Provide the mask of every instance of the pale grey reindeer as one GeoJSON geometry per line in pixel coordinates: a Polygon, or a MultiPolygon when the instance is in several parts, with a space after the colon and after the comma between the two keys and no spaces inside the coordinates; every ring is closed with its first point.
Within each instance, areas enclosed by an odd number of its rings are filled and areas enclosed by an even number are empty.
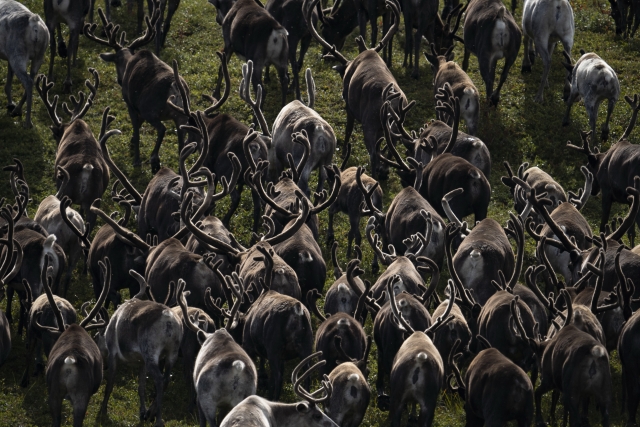
{"type": "Polygon", "coordinates": [[[46,48],[49,43],[49,34],[46,26],[40,17],[15,0],[0,0],[0,59],[8,61],[8,72],[5,90],[8,100],[7,108],[12,116],[20,116],[22,105],[26,102],[27,108],[24,126],[28,128],[32,127],[31,116],[32,98],[34,79],[44,60],[46,48]],[[12,82],[14,73],[26,90],[17,106],[12,99],[12,82]],[[30,70],[27,74],[27,64],[31,61],[30,70]]]}
{"type": "MultiPolygon", "coordinates": [[[[269,155],[270,170],[274,179],[287,165],[291,165],[289,159],[290,155],[295,164],[299,164],[306,151],[302,145],[295,142],[294,133],[304,132],[310,144],[310,150],[297,184],[304,193],[309,194],[308,181],[312,171],[317,169],[319,174],[317,192],[322,191],[324,182],[328,176],[324,166],[330,166],[336,146],[336,138],[332,127],[314,110],[315,98],[315,84],[309,67],[305,74],[307,87],[308,101],[307,106],[297,100],[292,101],[283,108],[276,118],[272,130],[272,143],[269,155]]],[[[248,82],[245,89],[248,90],[248,82]]]]}
{"type": "Polygon", "coordinates": [[[50,81],[54,81],[53,70],[56,52],[55,35],[56,27],[58,31],[58,43],[57,50],[60,57],[67,58],[67,75],[63,86],[65,93],[70,93],[72,86],[71,71],[71,67],[76,65],[79,40],[79,36],[83,33],[84,22],[91,6],[92,0],[44,0],[44,5],[46,25],[49,31],[50,53],[50,59],[48,77],[50,81]],[[66,23],[69,29],[69,37],[68,46],[65,44],[61,29],[61,23],[66,23]]]}
{"type": "Polygon", "coordinates": [[[320,357],[323,352],[316,352],[303,359],[292,372],[293,393],[305,400],[289,404],[270,401],[256,395],[250,396],[244,400],[228,413],[221,423],[221,427],[234,427],[239,426],[262,427],[291,426],[326,427],[338,427],[338,425],[319,408],[319,404],[329,400],[333,391],[333,387],[328,377],[324,375],[321,382],[321,388],[313,393],[304,389],[303,382],[318,368],[324,365],[326,361],[322,360],[300,375],[301,370],[316,356],[320,357]]]}
{"type": "Polygon", "coordinates": [[[563,127],[569,124],[571,108],[574,103],[583,98],[589,121],[592,135],[596,135],[596,122],[600,104],[606,99],[608,103],[607,118],[601,129],[601,140],[607,141],[609,133],[609,121],[620,95],[620,86],[617,74],[603,59],[593,52],[587,53],[581,50],[582,57],[573,65],[571,65],[571,57],[565,52],[565,58],[569,63],[562,63],[569,72],[570,92],[566,100],[567,108],[563,121],[563,127]]]}
{"type": "MultiPolygon", "coordinates": [[[[523,73],[530,72],[534,61],[536,52],[540,55],[544,68],[539,89],[535,98],[535,102],[543,102],[544,87],[548,84],[548,77],[551,64],[551,58],[557,39],[561,42],[566,53],[571,56],[575,27],[573,10],[568,0],[525,0],[522,19],[522,26],[524,38],[524,57],[521,69],[523,73]],[[535,42],[535,50],[532,48],[535,42]]],[[[568,97],[571,85],[566,81],[564,91],[564,99],[568,97]]]]}
{"type": "Polygon", "coordinates": [[[66,275],[63,284],[62,296],[66,297],[67,290],[71,279],[71,276],[76,264],[83,252],[83,247],[80,239],[69,226],[66,221],[70,221],[82,234],[86,233],[86,229],[84,221],[81,215],[76,211],[70,207],[71,201],[69,198],[64,196],[64,190],[70,179],[69,173],[64,168],[59,166],[58,169],[59,174],[62,178],[62,184],[56,194],[47,196],[40,204],[36,213],[33,219],[45,228],[50,235],[55,235],[57,239],[57,243],[61,246],[68,258],[66,275]],[[64,202],[62,198],[67,198],[64,202]],[[64,214],[67,219],[63,218],[64,214]]]}
{"type": "Polygon", "coordinates": [[[138,294],[118,307],[111,318],[104,332],[100,332],[96,339],[108,370],[106,386],[100,414],[106,417],[109,398],[113,390],[117,366],[122,363],[127,364],[139,359],[143,362],[139,373],[140,421],[155,417],[155,427],[165,426],[162,419],[162,397],[170,379],[171,369],[177,360],[183,333],[182,323],[169,307],[163,304],[148,300],[147,293],[148,287],[142,287],[138,294]],[[147,410],[145,402],[147,372],[153,381],[156,389],[156,396],[152,405],[147,410]]]}

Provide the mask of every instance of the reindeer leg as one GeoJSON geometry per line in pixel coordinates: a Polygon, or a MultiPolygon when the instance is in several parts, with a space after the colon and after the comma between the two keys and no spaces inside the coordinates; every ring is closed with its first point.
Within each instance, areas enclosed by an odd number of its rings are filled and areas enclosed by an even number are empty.
{"type": "Polygon", "coordinates": [[[602,191],[602,210],[601,217],[600,232],[605,232],[605,228],[609,220],[610,213],[613,200],[612,196],[609,191],[602,191]]]}
{"type": "MultiPolygon", "coordinates": [[[[288,88],[289,82],[288,69],[287,67],[277,68],[281,88],[282,106],[283,107],[286,105],[288,88]]],[[[263,105],[265,98],[263,96],[263,105]]],[[[265,93],[265,97],[267,92],[262,92],[265,93]]]]}
{"type": "Polygon", "coordinates": [[[27,349],[26,366],[21,381],[20,386],[24,388],[28,387],[30,379],[29,372],[30,366],[33,361],[33,353],[35,348],[36,342],[35,344],[35,339],[31,337],[27,337],[27,349]]]}
{"type": "Polygon", "coordinates": [[[163,43],[163,33],[162,31],[165,11],[167,0],[160,0],[160,11],[159,18],[156,23],[155,49],[156,56],[159,56],[161,47],[163,43]]]}
{"type": "Polygon", "coordinates": [[[300,88],[299,81],[299,76],[300,66],[296,59],[297,50],[297,46],[299,41],[297,38],[293,38],[289,36],[288,44],[289,50],[288,58],[290,63],[293,76],[292,82],[288,89],[288,93],[289,92],[295,91],[295,95],[297,100],[301,100],[300,88]]]}
{"type": "Polygon", "coordinates": [[[252,198],[254,207],[253,214],[253,232],[257,234],[258,228],[259,230],[262,209],[261,205],[262,201],[259,194],[256,191],[252,190],[252,198]]]}
{"type": "MultiPolygon", "coordinates": [[[[76,395],[72,398],[73,408],[74,427],[82,427],[84,419],[85,418],[90,396],[89,393],[85,393],[81,395],[76,395]]],[[[62,400],[60,403],[62,404],[62,400]]]]}
{"type": "MultiPolygon", "coordinates": [[[[608,140],[609,134],[609,124],[611,116],[615,107],[616,101],[612,99],[608,99],[608,107],[606,120],[602,128],[601,140],[604,141],[608,140]]],[[[596,115],[597,113],[597,108],[596,110],[596,115]]]]}
{"type": "Polygon", "coordinates": [[[281,393],[282,389],[284,366],[284,362],[279,356],[275,356],[268,358],[271,371],[270,376],[270,391],[269,393],[271,397],[270,400],[274,401],[278,401],[281,393]]]}
{"type": "Polygon", "coordinates": [[[543,418],[542,413],[542,409],[541,400],[543,395],[549,391],[553,389],[553,385],[552,385],[548,376],[543,376],[541,383],[535,391],[534,398],[535,396],[536,418],[536,426],[541,427],[546,425],[543,418]]]}
{"type": "Polygon", "coordinates": [[[342,150],[343,148],[342,158],[343,156],[343,159],[347,152],[347,146],[351,137],[353,130],[355,121],[355,117],[349,111],[347,107],[347,121],[345,131],[345,138],[344,140],[342,150]]]}
{"type": "Polygon", "coordinates": [[[376,380],[377,398],[377,404],[378,408],[382,411],[388,411],[390,406],[389,396],[384,393],[384,385],[385,373],[380,369],[383,365],[381,350],[378,350],[377,360],[378,362],[378,376],[376,380]]]}
{"type": "Polygon", "coordinates": [[[573,91],[577,89],[572,88],[568,98],[566,101],[567,107],[564,118],[563,119],[562,126],[568,126],[570,122],[570,114],[573,103],[576,102],[579,97],[579,93],[573,91]]]}
{"type": "Polygon", "coordinates": [[[152,152],[150,159],[151,167],[154,174],[160,169],[160,161],[159,152],[166,130],[166,128],[160,120],[156,118],[152,121],[148,122],[157,130],[157,136],[156,143],[152,152]]]}
{"type": "Polygon", "coordinates": [[[229,228],[229,222],[231,218],[237,209],[240,202],[243,185],[238,183],[235,189],[230,193],[231,203],[228,211],[222,220],[223,223],[226,228],[229,228]]]}
{"type": "MultiPolygon", "coordinates": [[[[498,85],[495,91],[491,96],[491,100],[494,105],[498,104],[500,97],[500,91],[508,76],[509,71],[512,66],[515,62],[516,56],[511,57],[506,57],[504,67],[502,71],[498,85]]],[[[495,63],[492,70],[492,75],[495,74],[495,63]]]]}
{"type": "Polygon", "coordinates": [[[465,45],[464,51],[464,55],[462,67],[465,72],[467,71],[469,63],[470,52],[465,45]]]}
{"type": "Polygon", "coordinates": [[[413,23],[412,19],[413,15],[413,11],[406,4],[403,8],[403,12],[405,25],[405,53],[402,67],[407,67],[407,61],[409,57],[411,57],[413,33],[413,23]]]}
{"type": "Polygon", "coordinates": [[[550,411],[549,416],[549,424],[555,426],[556,424],[556,411],[557,405],[560,395],[559,391],[557,389],[553,389],[552,394],[550,411]]]}
{"type": "Polygon", "coordinates": [[[298,70],[301,70],[303,67],[303,63],[305,55],[308,50],[312,40],[312,35],[308,34],[301,38],[300,49],[300,54],[298,64],[298,70]]]}
{"type": "MultiPolygon", "coordinates": [[[[541,58],[543,65],[543,72],[539,88],[535,98],[535,102],[542,103],[543,99],[544,89],[547,84],[549,72],[551,64],[551,52],[553,51],[548,49],[548,44],[539,38],[535,43],[537,51],[541,58]]],[[[526,52],[525,57],[526,59],[526,52]]]]}
{"type": "Polygon", "coordinates": [[[180,2],[179,0],[167,0],[169,1],[167,13],[162,32],[162,38],[161,47],[165,47],[166,39],[167,35],[170,29],[172,19],[177,10],[179,6],[180,2]]]}
{"type": "Polygon", "coordinates": [[[9,113],[12,113],[15,107],[15,105],[12,100],[12,82],[14,73],[10,63],[9,61],[8,68],[7,77],[7,81],[5,85],[5,93],[7,97],[8,100],[7,109],[9,113]]]}
{"type": "Polygon", "coordinates": [[[52,22],[47,22],[47,26],[49,31],[50,41],[50,59],[48,75],[48,81],[54,81],[53,71],[55,59],[56,51],[55,34],[55,30],[56,24],[55,20],[50,21],[52,22]]]}
{"type": "MultiPolygon", "coordinates": [[[[10,286],[8,286],[6,290],[6,296],[7,300],[5,314],[10,325],[11,324],[13,323],[13,319],[11,311],[12,301],[14,293],[14,288],[10,286]]],[[[20,328],[18,332],[18,336],[22,336],[22,329],[20,328]]],[[[20,307],[22,310],[22,305],[20,302],[20,307]]],[[[21,323],[20,319],[18,323],[21,323]]]]}
{"type": "Polygon", "coordinates": [[[103,401],[101,405],[100,414],[101,417],[106,417],[107,415],[108,401],[111,393],[112,393],[115,381],[115,377],[117,365],[117,360],[116,362],[115,356],[109,356],[107,364],[108,365],[107,372],[107,382],[105,388],[104,396],[103,401]]]}
{"type": "Polygon", "coordinates": [[[146,376],[147,374],[146,363],[142,363],[140,369],[138,378],[139,382],[138,386],[139,402],[140,400],[139,411],[139,418],[142,423],[147,417],[146,400],[146,376]]]}
{"type": "Polygon", "coordinates": [[[72,66],[75,65],[75,52],[77,48],[79,36],[78,30],[73,29],[70,33],[69,40],[69,48],[70,52],[67,54],[67,76],[63,84],[63,89],[64,93],[70,93],[72,88],[72,83],[71,74],[72,66]]]}
{"type": "MultiPolygon", "coordinates": [[[[336,211],[334,211],[334,206],[329,207],[328,218],[328,222],[326,239],[326,243],[327,247],[331,247],[332,244],[335,239],[334,228],[333,221],[334,223],[334,217],[336,213],[336,211]]],[[[351,231],[350,230],[349,235],[351,235],[351,231]]]]}
{"type": "MultiPolygon", "coordinates": [[[[48,403],[51,412],[52,422],[53,427],[60,427],[62,420],[62,404],[65,396],[61,393],[49,393],[48,403]]],[[[74,425],[75,423],[75,416],[74,418],[74,425]]]]}

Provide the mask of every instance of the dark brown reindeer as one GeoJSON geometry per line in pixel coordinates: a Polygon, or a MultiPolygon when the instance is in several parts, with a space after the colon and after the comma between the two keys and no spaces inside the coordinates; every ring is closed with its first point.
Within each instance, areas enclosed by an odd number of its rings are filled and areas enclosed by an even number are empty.
{"type": "Polygon", "coordinates": [[[455,288],[451,282],[448,284],[450,299],[449,308],[424,331],[416,330],[405,320],[396,303],[392,282],[389,282],[388,289],[391,307],[395,320],[402,331],[409,335],[396,354],[390,376],[391,397],[390,402],[390,415],[392,427],[398,427],[406,405],[410,403],[416,403],[420,405],[418,423],[420,427],[432,426],[438,396],[445,382],[445,375],[443,361],[432,340],[433,333],[447,323],[455,296],[455,288]]]}
{"type": "MultiPolygon", "coordinates": [[[[407,186],[396,195],[386,213],[381,212],[375,205],[372,198],[378,187],[377,183],[367,189],[361,179],[363,168],[359,167],[355,177],[364,197],[366,208],[361,211],[365,215],[371,215],[367,227],[371,225],[378,227],[378,231],[382,236],[382,247],[392,245],[395,250],[405,253],[409,249],[404,241],[419,232],[426,241],[420,252],[412,251],[416,256],[421,255],[433,260],[441,267],[444,256],[444,222],[432,205],[419,194],[422,181],[422,169],[417,163],[408,158],[409,162],[414,164],[416,175],[414,186],[407,186]],[[427,234],[431,234],[429,239],[426,239],[427,234]]],[[[377,257],[380,255],[375,252],[372,264],[372,271],[375,275],[379,270],[377,257]]]]}
{"type": "Polygon", "coordinates": [[[292,381],[294,393],[305,401],[287,404],[270,401],[258,396],[250,396],[235,407],[221,422],[221,427],[232,427],[245,424],[248,417],[255,421],[254,427],[275,427],[283,425],[302,425],[310,427],[339,427],[326,414],[321,411],[318,405],[329,400],[333,390],[332,384],[327,376],[323,377],[320,389],[314,392],[307,391],[303,386],[303,382],[308,380],[313,371],[323,365],[325,361],[320,361],[301,374],[302,369],[315,357],[322,356],[322,351],[310,355],[302,360],[292,372],[292,381]]]}
{"type": "MultiPolygon", "coordinates": [[[[390,376],[395,358],[404,341],[402,330],[396,321],[392,309],[390,299],[381,306],[367,299],[369,308],[374,314],[373,334],[377,349],[378,376],[376,382],[378,409],[389,410],[389,396],[385,392],[385,379],[390,376]]],[[[432,323],[432,317],[426,308],[435,292],[439,279],[439,271],[435,271],[433,275],[429,286],[422,295],[412,294],[405,292],[400,292],[395,295],[396,305],[404,318],[414,329],[421,330],[429,328],[432,323]]]]}
{"type": "MultiPolygon", "coordinates": [[[[100,83],[99,74],[94,68],[88,69],[95,79],[92,84],[88,79],[84,82],[91,93],[87,96],[81,91],[76,99],[73,95],[70,99],[74,110],[69,109],[66,103],[62,104],[63,110],[71,117],[66,124],[59,118],[57,113],[58,95],[54,96],[53,103],[49,99],[49,93],[55,84],[42,75],[38,76],[36,83],[36,88],[46,107],[53,124],[50,128],[57,143],[57,148],[55,165],[56,169],[56,185],[59,191],[59,198],[67,196],[76,204],[81,206],[80,215],[87,218],[90,233],[95,223],[96,217],[91,213],[89,208],[95,199],[101,198],[109,183],[109,168],[103,158],[99,143],[83,118],[93,104],[100,83]],[[58,167],[62,167],[69,175],[69,180],[65,183],[63,177],[57,173],[58,167]]],[[[105,136],[108,126],[112,122],[103,120],[99,137],[100,143],[105,136]]],[[[109,136],[120,134],[120,131],[109,132],[109,136]]]]}
{"type": "Polygon", "coordinates": [[[327,415],[341,427],[356,427],[360,426],[364,418],[369,403],[371,391],[367,381],[368,373],[368,369],[366,366],[368,362],[368,353],[366,353],[364,359],[356,361],[348,358],[346,354],[342,357],[348,361],[339,364],[328,376],[330,382],[333,389],[331,397],[324,404],[327,415]]]}
{"type": "Polygon", "coordinates": [[[59,56],[63,58],[67,58],[67,75],[63,87],[64,91],[67,93],[71,92],[72,85],[71,74],[71,67],[76,65],[79,41],[80,34],[83,34],[83,28],[85,24],[85,17],[87,16],[92,0],[66,1],[44,0],[44,8],[46,25],[49,31],[50,53],[50,59],[48,77],[50,81],[54,80],[53,70],[56,51],[56,43],[55,30],[58,29],[58,42],[57,51],[59,56]],[[68,49],[64,42],[61,27],[61,23],[66,23],[69,28],[69,34],[68,49]]]}
{"type": "MultiPolygon", "coordinates": [[[[348,236],[347,257],[351,257],[352,244],[354,240],[357,246],[361,246],[362,239],[360,231],[360,222],[362,215],[361,205],[364,201],[364,195],[361,190],[356,176],[359,174],[361,185],[365,188],[367,192],[371,191],[369,196],[373,205],[378,211],[382,211],[383,207],[382,204],[383,192],[377,181],[365,174],[356,167],[345,168],[351,149],[351,144],[347,144],[347,151],[340,169],[340,176],[341,186],[337,198],[329,209],[329,219],[326,239],[328,243],[334,241],[334,234],[333,221],[336,214],[340,212],[348,214],[350,226],[348,236]]],[[[327,169],[330,183],[334,178],[333,170],[327,169]]]]}
{"type": "MultiPolygon", "coordinates": [[[[82,427],[91,396],[97,392],[102,381],[103,371],[103,362],[100,350],[88,332],[92,330],[106,326],[105,321],[94,321],[100,312],[107,295],[111,278],[111,267],[109,259],[105,258],[101,265],[105,282],[103,286],[103,291],[90,313],[86,313],[87,302],[81,306],[86,317],[78,324],[65,318],[55,301],[49,286],[45,284],[46,296],[57,323],[55,327],[39,325],[42,329],[47,329],[58,337],[49,354],[46,372],[46,378],[49,396],[49,405],[53,421],[53,426],[59,427],[62,422],[62,406],[63,400],[67,395],[73,407],[73,421],[74,427],[82,427]]],[[[46,279],[51,283],[51,276],[46,279]]],[[[41,320],[36,318],[36,323],[41,320]]]]}
{"type": "MultiPolygon", "coordinates": [[[[247,170],[255,171],[256,164],[263,160],[268,160],[268,152],[271,145],[271,134],[261,109],[262,99],[262,91],[260,86],[256,92],[256,100],[251,98],[248,84],[253,74],[253,64],[250,60],[242,69],[243,75],[240,96],[253,111],[257,122],[260,126],[261,133],[255,132],[246,125],[227,114],[217,112],[227,100],[230,93],[230,80],[227,67],[227,62],[223,53],[217,53],[221,61],[222,72],[225,80],[225,90],[221,98],[205,97],[212,104],[204,110],[202,119],[208,140],[207,153],[204,159],[204,164],[215,176],[216,186],[224,176],[229,181],[233,174],[234,163],[228,155],[233,154],[240,160],[241,170],[236,186],[231,192],[231,203],[228,211],[222,220],[224,226],[228,228],[231,220],[240,202],[243,188],[246,183],[252,190],[253,208],[253,233],[257,232],[260,224],[261,203],[259,195],[252,187],[252,183],[244,180],[247,170]]],[[[192,115],[188,93],[183,85],[178,84],[182,101],[182,107],[178,107],[172,101],[168,104],[182,114],[191,117],[192,115]]],[[[174,62],[174,81],[183,81],[178,76],[177,62],[174,62]]],[[[202,136],[202,132],[194,136],[199,140],[202,136]]],[[[190,126],[195,126],[194,120],[190,120],[190,126]]]]}
{"type": "Polygon", "coordinates": [[[465,72],[468,68],[469,58],[471,52],[478,57],[480,74],[486,86],[486,96],[490,105],[497,105],[500,98],[500,92],[512,66],[515,62],[521,45],[522,33],[512,15],[506,8],[501,1],[493,0],[472,0],[467,8],[463,32],[465,52],[462,68],[465,72]],[[494,90],[495,71],[497,62],[501,58],[505,58],[503,70],[496,89],[494,90]]]}
{"type": "Polygon", "coordinates": [[[466,425],[470,427],[489,425],[505,425],[508,421],[515,420],[519,427],[527,427],[532,424],[534,412],[534,390],[531,381],[526,373],[518,366],[496,349],[491,347],[483,349],[476,355],[466,371],[464,380],[454,360],[463,354],[456,352],[459,345],[459,340],[449,354],[448,360],[453,372],[448,377],[448,386],[460,396],[465,401],[466,425]],[[454,376],[457,386],[452,385],[451,380],[454,376]]]}
{"type": "MultiPolygon", "coordinates": [[[[336,254],[338,243],[334,242],[332,249],[332,260],[334,267],[334,274],[335,282],[330,286],[325,295],[324,313],[331,315],[341,312],[354,316],[358,307],[358,302],[361,295],[365,292],[366,286],[356,273],[356,270],[363,271],[357,268],[361,257],[360,255],[357,260],[351,260],[348,265],[346,272],[343,272],[338,263],[336,254]]],[[[355,252],[360,253],[359,246],[355,252]]]]}
{"type": "MultiPolygon", "coordinates": [[[[628,198],[626,188],[634,185],[634,177],[640,174],[640,148],[636,145],[631,143],[628,139],[633,131],[640,108],[640,98],[637,94],[633,98],[625,95],[625,101],[632,107],[632,115],[629,123],[621,138],[604,153],[593,151],[589,148],[589,140],[592,132],[581,132],[582,148],[568,143],[568,147],[586,154],[588,161],[587,167],[595,178],[592,188],[591,194],[596,195],[601,192],[602,208],[602,215],[600,225],[600,232],[604,232],[609,219],[611,208],[613,202],[628,203],[628,198]]],[[[635,221],[640,227],[640,217],[636,217],[635,221]]],[[[634,242],[632,237],[631,243],[633,247],[634,242]]]]}
{"type": "Polygon", "coordinates": [[[217,427],[216,416],[218,407],[232,409],[248,397],[256,394],[257,382],[257,373],[254,363],[240,345],[236,343],[228,332],[238,321],[237,316],[243,296],[242,283],[234,283],[228,275],[228,283],[236,298],[230,305],[230,313],[225,326],[211,333],[202,329],[196,322],[200,319],[193,319],[188,310],[184,293],[185,281],[178,281],[177,298],[182,314],[183,321],[187,328],[196,335],[201,348],[195,361],[193,372],[193,380],[196,386],[198,412],[201,426],[217,427]]]}
{"type": "MultiPolygon", "coordinates": [[[[299,74],[303,67],[304,58],[311,42],[312,37],[306,25],[302,11],[303,0],[271,0],[266,2],[265,9],[287,30],[288,53],[288,57],[294,79],[289,87],[289,91],[294,90],[297,101],[301,99],[299,79],[299,74]],[[297,57],[298,44],[300,47],[299,60],[297,57]]],[[[313,25],[317,23],[317,16],[312,18],[313,25]]],[[[266,75],[268,76],[270,67],[266,67],[266,75]]]]}
{"type": "Polygon", "coordinates": [[[364,328],[360,321],[365,307],[363,296],[357,312],[352,317],[349,313],[340,312],[328,315],[322,314],[316,304],[316,299],[321,296],[318,292],[310,291],[307,295],[307,304],[311,312],[315,314],[321,322],[315,334],[315,349],[324,353],[327,364],[320,370],[321,374],[329,374],[343,361],[354,361],[367,360],[372,339],[366,335],[364,328]]]}
{"type": "MultiPolygon", "coordinates": [[[[571,427],[583,425],[587,420],[589,398],[593,397],[596,401],[601,413],[603,426],[609,426],[609,410],[612,391],[611,377],[609,365],[609,358],[605,347],[593,337],[579,329],[571,323],[571,318],[569,314],[564,326],[553,338],[543,341],[528,334],[522,324],[518,307],[513,303],[512,314],[517,328],[522,337],[528,340],[532,348],[536,353],[542,380],[535,392],[536,416],[536,424],[541,426],[544,422],[541,411],[541,398],[547,392],[553,389],[559,390],[562,394],[565,411],[568,411],[571,427]]],[[[567,293],[563,292],[564,298],[568,305],[570,298],[567,293]]]]}
{"type": "MultiPolygon", "coordinates": [[[[163,121],[172,120],[177,128],[179,149],[183,149],[184,133],[180,125],[186,125],[189,119],[171,107],[169,101],[179,95],[172,68],[149,51],[141,48],[151,42],[156,35],[155,26],[158,21],[160,13],[157,0],[155,0],[152,18],[145,17],[147,27],[143,35],[126,45],[126,34],[122,31],[118,41],[119,25],[115,25],[107,19],[100,8],[99,13],[107,39],[100,38],[94,34],[98,24],[85,24],[83,33],[91,40],[99,44],[114,49],[114,53],[100,53],[101,60],[115,64],[118,82],[122,90],[122,96],[127,107],[133,128],[133,135],[131,141],[131,149],[134,159],[133,166],[141,166],[140,151],[140,127],[146,120],[157,132],[157,138],[150,160],[153,173],[160,169],[159,150],[166,131],[163,121]]],[[[181,84],[186,87],[186,83],[182,80],[181,84]]]]}
{"type": "MultiPolygon", "coordinates": [[[[281,91],[281,106],[285,106],[289,80],[288,67],[288,61],[290,53],[287,36],[287,31],[262,5],[253,0],[213,0],[209,1],[217,8],[217,22],[221,25],[224,42],[223,52],[228,63],[233,53],[252,61],[256,71],[250,79],[255,92],[261,85],[266,98],[266,91],[262,83],[262,74],[264,67],[272,64],[276,67],[280,81],[281,91]]],[[[214,91],[214,97],[219,98],[222,76],[222,68],[219,68],[217,87],[214,91]]]]}
{"type": "Polygon", "coordinates": [[[386,6],[394,16],[394,22],[378,45],[368,50],[362,38],[356,39],[360,49],[359,55],[352,61],[347,60],[336,48],[323,39],[311,25],[311,16],[319,0],[307,0],[303,6],[306,21],[313,37],[330,53],[324,56],[337,61],[341,64],[335,67],[343,79],[343,88],[342,95],[346,103],[347,121],[343,146],[346,150],[356,119],[362,124],[365,144],[370,157],[370,165],[372,177],[386,180],[389,171],[385,164],[380,166],[376,154],[376,142],[383,134],[383,124],[380,119],[381,108],[388,96],[397,114],[403,117],[416,103],[408,103],[403,93],[392,74],[378,53],[388,44],[398,28],[400,17],[400,5],[394,0],[387,1],[386,6]]]}
{"type": "Polygon", "coordinates": [[[48,357],[61,332],[58,328],[62,325],[76,323],[77,314],[75,309],[70,302],[63,298],[53,295],[51,288],[55,273],[52,257],[46,256],[43,261],[41,271],[42,294],[34,299],[30,285],[25,279],[23,283],[27,296],[21,303],[28,309],[28,318],[26,329],[27,364],[20,383],[21,387],[27,387],[30,381],[29,373],[34,354],[36,358],[34,376],[39,374],[44,366],[42,354],[48,357]],[[59,318],[58,313],[62,313],[59,318]]]}
{"type": "MultiPolygon", "coordinates": [[[[318,15],[318,19],[321,24],[321,28],[322,38],[331,46],[335,45],[338,50],[342,49],[347,38],[358,25],[358,11],[353,0],[338,0],[333,3],[332,8],[323,10],[318,15]]],[[[329,53],[329,49],[323,45],[323,54],[329,53]]]]}

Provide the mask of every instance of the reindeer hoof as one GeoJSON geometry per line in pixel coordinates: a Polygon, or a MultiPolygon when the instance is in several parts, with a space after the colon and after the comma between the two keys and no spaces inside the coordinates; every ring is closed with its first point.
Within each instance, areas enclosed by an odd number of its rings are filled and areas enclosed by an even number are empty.
{"type": "Polygon", "coordinates": [[[63,85],[63,93],[71,93],[72,85],[73,84],[69,81],[65,81],[63,85]]]}
{"type": "Polygon", "coordinates": [[[377,400],[377,405],[379,410],[384,411],[389,411],[390,399],[388,395],[382,394],[383,395],[378,395],[377,400]]]}
{"type": "Polygon", "coordinates": [[[562,126],[564,127],[569,126],[569,120],[563,119],[562,126]]]}
{"type": "Polygon", "coordinates": [[[497,106],[499,102],[500,98],[499,94],[495,93],[493,94],[492,94],[489,100],[489,106],[497,106]]]}
{"type": "Polygon", "coordinates": [[[411,74],[411,78],[415,79],[419,79],[420,76],[420,72],[418,70],[414,70],[411,74]]]}
{"type": "Polygon", "coordinates": [[[335,240],[335,238],[334,234],[327,234],[326,239],[325,241],[327,246],[331,246],[335,240]]]}
{"type": "Polygon", "coordinates": [[[609,137],[609,131],[607,130],[603,130],[601,134],[601,140],[603,141],[607,141],[609,137]]]}
{"type": "Polygon", "coordinates": [[[12,102],[8,104],[6,108],[8,113],[13,113],[14,110],[16,106],[16,104],[12,102]]]}
{"type": "Polygon", "coordinates": [[[59,43],[57,47],[58,53],[58,55],[62,58],[66,58],[68,54],[67,48],[65,43],[59,43]]]}
{"type": "Polygon", "coordinates": [[[521,69],[521,73],[523,74],[527,73],[531,73],[532,69],[531,65],[522,65],[521,69]]]}

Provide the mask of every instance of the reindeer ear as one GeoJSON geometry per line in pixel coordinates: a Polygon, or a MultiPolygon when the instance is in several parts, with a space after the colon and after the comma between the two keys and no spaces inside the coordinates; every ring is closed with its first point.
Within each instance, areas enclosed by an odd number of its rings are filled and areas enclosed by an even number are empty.
{"type": "Polygon", "coordinates": [[[197,336],[199,343],[202,346],[204,342],[205,342],[207,338],[207,334],[202,330],[199,330],[197,336]]]}

